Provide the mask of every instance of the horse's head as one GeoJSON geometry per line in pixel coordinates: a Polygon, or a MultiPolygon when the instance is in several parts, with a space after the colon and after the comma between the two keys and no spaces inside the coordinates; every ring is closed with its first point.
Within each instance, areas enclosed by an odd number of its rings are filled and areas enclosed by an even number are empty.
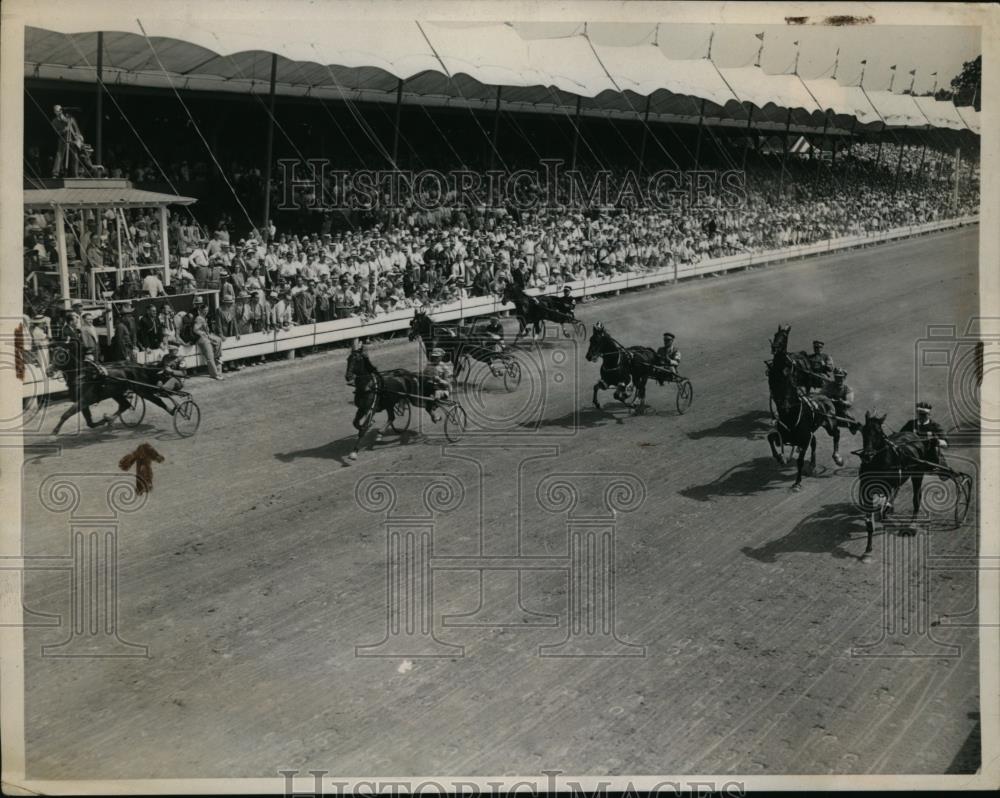
{"type": "Polygon", "coordinates": [[[770,341],[771,353],[775,355],[786,352],[790,330],[790,325],[780,325],[775,335],[770,341]]]}
{"type": "Polygon", "coordinates": [[[879,415],[871,411],[866,411],[864,423],[861,430],[863,446],[861,450],[857,453],[863,462],[868,462],[875,458],[886,446],[887,438],[883,425],[886,414],[879,415]]]}
{"type": "Polygon", "coordinates": [[[46,376],[51,377],[55,376],[56,372],[63,373],[74,369],[76,363],[80,361],[79,353],[74,351],[74,343],[63,341],[52,341],[49,345],[49,359],[46,371],[46,376]]]}
{"type": "Polygon", "coordinates": [[[418,337],[427,337],[433,324],[426,312],[420,309],[415,309],[414,316],[410,323],[408,336],[408,340],[411,341],[418,337]]]}
{"type": "Polygon", "coordinates": [[[595,322],[592,327],[592,332],[589,341],[588,349],[585,356],[588,361],[593,362],[599,359],[605,351],[607,351],[611,340],[602,322],[595,322]]]}
{"type": "Polygon", "coordinates": [[[354,385],[359,377],[370,373],[374,369],[362,345],[355,341],[349,354],[347,360],[345,374],[345,380],[348,385],[354,385]]]}

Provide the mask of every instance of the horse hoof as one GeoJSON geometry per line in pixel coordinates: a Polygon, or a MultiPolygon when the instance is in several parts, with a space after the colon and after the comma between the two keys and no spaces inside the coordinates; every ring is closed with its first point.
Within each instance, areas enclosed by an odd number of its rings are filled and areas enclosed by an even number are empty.
{"type": "Polygon", "coordinates": [[[348,459],[353,461],[358,459],[358,455],[357,452],[353,452],[348,455],[348,459]]]}
{"type": "Polygon", "coordinates": [[[383,438],[383,433],[378,431],[375,435],[375,440],[380,442],[383,438]]]}
{"type": "Polygon", "coordinates": [[[801,483],[795,483],[792,487],[792,491],[797,492],[801,492],[802,488],[802,487],[801,483]]]}
{"type": "Polygon", "coordinates": [[[843,458],[838,454],[833,454],[833,460],[837,466],[843,466],[844,462],[843,458]]]}
{"type": "Polygon", "coordinates": [[[872,560],[872,554],[869,552],[865,552],[860,559],[861,564],[870,564],[872,560]]]}

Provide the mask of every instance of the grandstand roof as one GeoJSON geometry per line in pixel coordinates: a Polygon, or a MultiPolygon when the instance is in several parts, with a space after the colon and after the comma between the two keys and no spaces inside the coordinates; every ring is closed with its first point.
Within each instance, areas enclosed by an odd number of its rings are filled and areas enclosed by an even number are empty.
{"type": "Polygon", "coordinates": [[[135,189],[129,184],[123,187],[72,187],[24,189],[24,208],[46,208],[58,206],[65,208],[146,208],[172,204],[189,205],[197,202],[194,198],[135,189]]]}
{"type": "Polygon", "coordinates": [[[391,20],[363,21],[330,20],[329,26],[294,26],[277,31],[253,17],[216,26],[193,20],[102,18],[96,15],[91,30],[26,28],[25,69],[26,77],[96,81],[97,30],[104,30],[104,81],[111,84],[263,94],[268,93],[272,53],[277,54],[276,90],[279,94],[338,100],[395,102],[398,80],[404,80],[403,101],[409,104],[493,108],[500,86],[502,108],[574,114],[579,97],[582,114],[635,119],[645,113],[648,96],[650,119],[671,122],[696,120],[704,109],[705,118],[724,123],[747,119],[747,104],[752,104],[755,124],[787,124],[789,109],[796,129],[822,128],[828,122],[831,130],[934,127],[979,132],[979,112],[929,98],[844,86],[829,78],[804,79],[794,74],[769,74],[757,67],[719,68],[709,59],[685,60],[670,58],[655,43],[615,46],[595,44],[585,33],[561,38],[526,39],[507,23],[460,27],[438,23],[391,20]]]}

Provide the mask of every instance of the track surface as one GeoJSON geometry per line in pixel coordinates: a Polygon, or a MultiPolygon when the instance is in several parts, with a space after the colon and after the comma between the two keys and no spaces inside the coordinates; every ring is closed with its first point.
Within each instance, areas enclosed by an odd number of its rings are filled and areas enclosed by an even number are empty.
{"type": "MultiPolygon", "coordinates": [[[[146,507],[121,522],[118,626],[124,640],[149,645],[150,659],[57,659],[40,656],[40,646],[64,640],[66,628],[26,630],[27,775],[37,778],[274,777],[281,768],[326,769],[335,774],[536,774],[548,768],[574,774],[703,773],[965,773],[978,767],[978,649],[974,629],[933,628],[936,639],[962,647],[960,657],[852,658],[850,649],[879,640],[883,622],[884,545],[899,538],[878,535],[873,564],[860,564],[864,526],[849,502],[860,437],[844,442],[845,469],[833,466],[829,439],[820,432],[818,471],[798,494],[790,491],[792,472],[769,459],[764,358],[779,321],[792,324],[791,349],[803,349],[820,336],[858,394],[857,409],[886,408],[892,428],[903,424],[913,400],[914,345],[930,323],[964,324],[977,310],[977,228],[642,292],[582,305],[579,317],[602,322],[625,344],[656,344],[664,328],[674,331],[697,394],[686,416],[673,412],[673,387],[649,386],[654,413],[632,418],[605,393],[606,413],[589,408],[597,366],[555,340],[521,361],[546,363],[546,389],[537,432],[464,439],[500,447],[464,453],[477,464],[445,453],[438,438],[388,436],[349,464],[353,433],[342,351],[243,372],[222,383],[191,382],[204,419],[194,439],[175,440],[165,413],[151,406],[140,429],[62,436],[63,453],[32,449],[24,464],[25,554],[66,554],[68,519],[41,509],[37,487],[50,473],[115,473],[118,459],[145,441],[164,454],[146,507]],[[616,633],[622,641],[645,646],[645,657],[539,658],[538,649],[566,637],[567,576],[555,570],[524,574],[518,611],[514,572],[491,572],[483,583],[483,626],[442,628],[442,617],[476,611],[482,576],[473,570],[438,573],[434,580],[434,628],[439,640],[464,647],[464,658],[356,657],[355,646],[378,643],[386,629],[386,539],[381,517],[358,509],[354,485],[368,473],[448,473],[465,486],[465,503],[436,519],[433,553],[566,556],[566,517],[540,510],[535,486],[550,471],[604,473],[632,473],[645,484],[645,505],[616,519],[616,633]],[[539,617],[554,615],[559,627],[503,627],[539,617]]],[[[930,577],[931,618],[975,608],[974,573],[953,570],[930,577]]],[[[26,606],[38,613],[67,613],[68,573],[32,572],[26,576],[26,606]]],[[[961,530],[929,532],[931,555],[975,552],[975,513],[961,530]]],[[[513,395],[491,380],[483,399],[494,416],[509,414],[530,392],[527,380],[513,395]]],[[[418,344],[401,342],[372,350],[381,368],[413,366],[418,344]]],[[[940,409],[946,405],[946,374],[934,369],[920,375],[925,396],[940,409]]],[[[415,496],[411,483],[392,476],[405,503],[415,496]]],[[[908,517],[909,488],[897,504],[908,517]]],[[[975,462],[975,449],[954,452],[975,462]]]]}

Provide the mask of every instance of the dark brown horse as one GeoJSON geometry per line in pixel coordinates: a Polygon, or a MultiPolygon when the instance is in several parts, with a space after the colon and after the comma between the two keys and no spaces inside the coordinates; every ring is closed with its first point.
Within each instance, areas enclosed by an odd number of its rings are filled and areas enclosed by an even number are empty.
{"type": "Polygon", "coordinates": [[[559,300],[553,297],[542,295],[534,296],[530,295],[521,287],[512,283],[507,283],[504,287],[501,298],[504,303],[512,303],[515,307],[515,313],[519,323],[519,330],[515,339],[519,339],[525,335],[530,324],[533,339],[542,332],[542,321],[551,321],[561,324],[566,324],[574,321],[574,316],[566,312],[560,304],[559,300]]]}
{"type": "Polygon", "coordinates": [[[131,408],[127,395],[131,391],[172,414],[176,408],[162,401],[151,381],[156,369],[133,363],[104,364],[99,368],[94,364],[88,364],[81,356],[78,345],[72,341],[58,341],[50,345],[49,377],[60,371],[68,388],[72,404],[61,416],[53,432],[57,435],[65,422],[78,412],[83,414],[88,427],[110,426],[114,421],[131,408]],[[93,420],[90,407],[106,399],[113,399],[118,405],[117,410],[111,416],[105,415],[98,421],[93,420]]]}
{"type": "Polygon", "coordinates": [[[640,346],[625,347],[609,335],[601,322],[594,323],[586,356],[587,360],[593,362],[601,360],[600,380],[594,385],[592,402],[595,408],[602,409],[598,397],[598,391],[615,387],[615,398],[624,403],[628,404],[626,392],[630,386],[634,386],[638,406],[634,408],[634,413],[641,414],[645,408],[645,391],[647,382],[651,373],[656,354],[652,348],[640,346]]]}
{"type": "MultiPolygon", "coordinates": [[[[861,460],[858,479],[859,501],[866,518],[867,544],[862,560],[870,559],[876,520],[883,521],[894,509],[895,498],[902,486],[909,480],[912,484],[912,511],[914,521],[921,510],[923,478],[934,474],[944,480],[953,479],[958,490],[956,521],[961,524],[971,498],[972,478],[939,464],[934,441],[911,432],[886,433],[883,426],[886,415],[866,412],[862,433],[863,448],[855,453],[861,460]]],[[[914,535],[915,531],[912,526],[902,530],[899,535],[914,535]]]]}
{"type": "Polygon", "coordinates": [[[380,440],[389,428],[401,433],[409,426],[410,404],[425,408],[430,415],[431,409],[423,397],[431,395],[433,391],[423,378],[413,372],[402,369],[380,372],[374,367],[363,348],[354,347],[348,357],[345,375],[346,382],[355,389],[354,402],[357,409],[352,422],[358,433],[355,448],[348,457],[352,460],[357,459],[362,440],[370,428],[375,414],[384,411],[387,415],[386,426],[376,431],[376,440],[380,440]]]}
{"type": "Polygon", "coordinates": [[[844,464],[839,452],[840,431],[837,421],[836,407],[831,399],[821,395],[808,395],[808,389],[822,386],[822,381],[808,367],[808,358],[804,352],[788,353],[787,348],[790,325],[781,325],[771,343],[772,361],[767,362],[767,373],[771,399],[776,411],[775,428],[766,436],[773,456],[781,466],[786,462],[782,449],[787,445],[798,450],[796,479],[792,490],[800,490],[805,461],[806,448],[810,449],[810,474],[816,467],[816,431],[822,426],[834,440],[833,460],[839,466],[844,464]]]}

